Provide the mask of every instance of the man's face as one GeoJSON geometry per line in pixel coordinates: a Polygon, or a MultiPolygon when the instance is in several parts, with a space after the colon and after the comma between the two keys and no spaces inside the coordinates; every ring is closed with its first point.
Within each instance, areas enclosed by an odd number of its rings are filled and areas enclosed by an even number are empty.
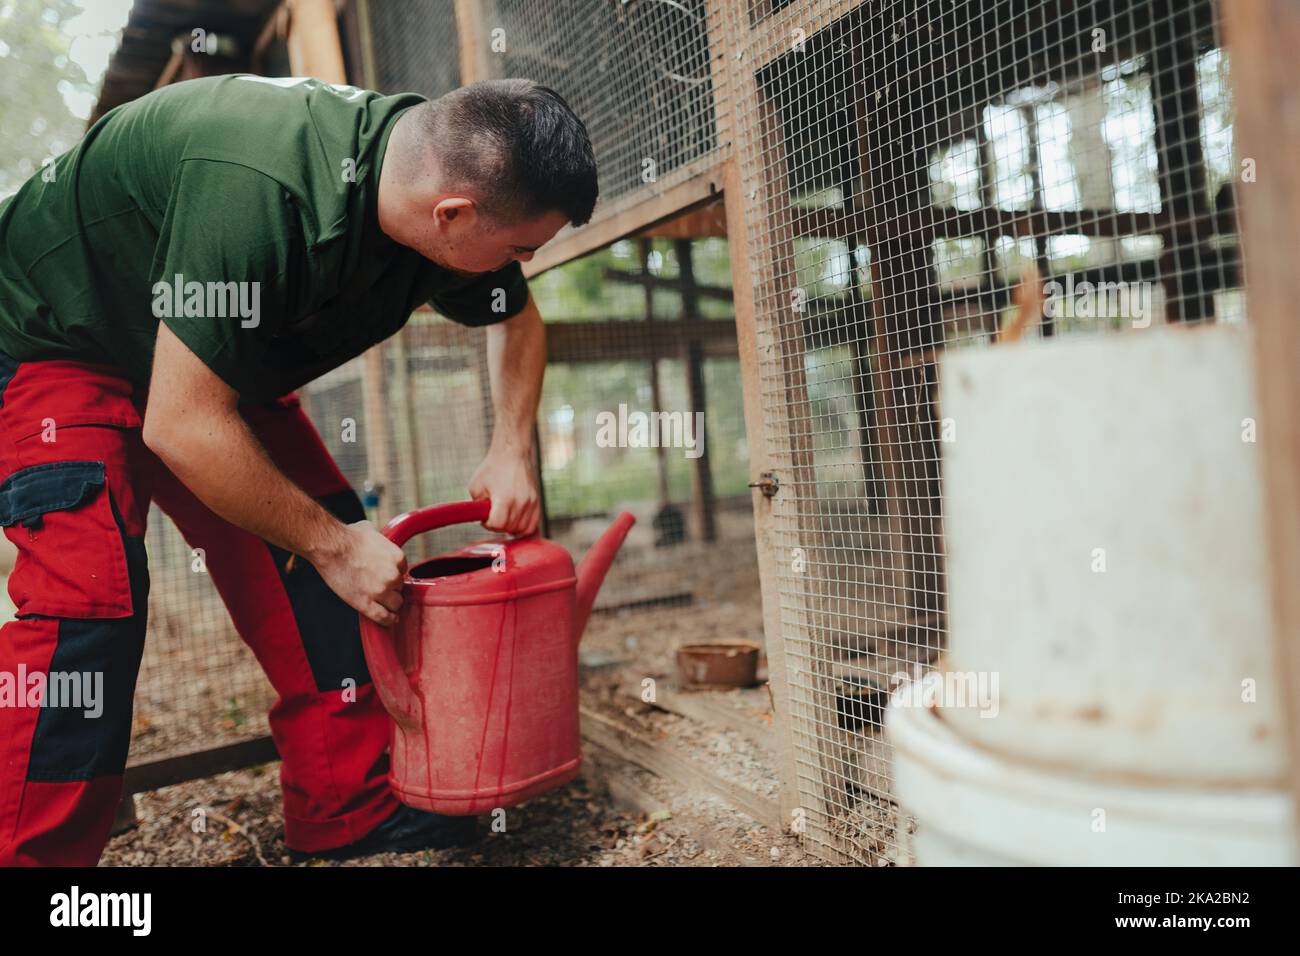
{"type": "Polygon", "coordinates": [[[477,208],[454,208],[434,210],[434,235],[438,241],[428,250],[420,249],[422,254],[454,272],[468,275],[496,271],[513,261],[528,262],[536,251],[553,237],[568,221],[562,212],[548,212],[539,217],[499,226],[478,214],[477,208]]]}

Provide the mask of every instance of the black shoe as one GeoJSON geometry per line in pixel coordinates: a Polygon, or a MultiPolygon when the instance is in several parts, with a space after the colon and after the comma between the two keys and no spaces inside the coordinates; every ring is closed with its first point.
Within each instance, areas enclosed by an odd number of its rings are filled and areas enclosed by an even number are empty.
{"type": "Polygon", "coordinates": [[[386,852],[411,852],[428,849],[441,849],[468,845],[477,839],[477,818],[473,816],[448,816],[415,809],[403,804],[400,808],[360,840],[337,848],[312,852],[289,849],[290,859],[297,863],[313,859],[340,860],[386,852]]]}

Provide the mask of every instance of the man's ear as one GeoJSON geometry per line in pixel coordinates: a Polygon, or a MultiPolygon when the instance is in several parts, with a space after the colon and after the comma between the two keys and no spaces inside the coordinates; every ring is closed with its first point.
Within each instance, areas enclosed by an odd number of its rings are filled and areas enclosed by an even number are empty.
{"type": "Polygon", "coordinates": [[[476,211],[474,202],[469,198],[461,196],[451,196],[441,200],[435,205],[434,212],[435,219],[441,226],[451,222],[456,222],[461,225],[466,225],[472,220],[476,211]]]}

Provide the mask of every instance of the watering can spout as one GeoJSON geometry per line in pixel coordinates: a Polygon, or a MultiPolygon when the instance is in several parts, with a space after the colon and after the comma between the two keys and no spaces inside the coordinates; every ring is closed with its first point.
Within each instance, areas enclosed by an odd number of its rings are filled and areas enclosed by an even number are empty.
{"type": "Polygon", "coordinates": [[[581,560],[576,568],[577,584],[574,623],[574,644],[578,643],[585,630],[596,596],[613,561],[635,519],[630,513],[623,512],[601,536],[581,560]]]}

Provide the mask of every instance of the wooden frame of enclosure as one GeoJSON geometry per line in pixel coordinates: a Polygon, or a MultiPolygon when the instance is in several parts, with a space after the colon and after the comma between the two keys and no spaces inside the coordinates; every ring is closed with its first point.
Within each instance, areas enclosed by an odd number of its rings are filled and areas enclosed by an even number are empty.
{"type": "MultiPolygon", "coordinates": [[[[857,394],[875,393],[872,407],[858,409],[877,436],[892,550],[913,556],[900,585],[911,597],[904,603],[924,617],[942,611],[943,577],[938,500],[938,448],[932,415],[899,419],[906,402],[880,399],[920,390],[931,409],[947,305],[976,297],[994,313],[1007,303],[1011,288],[992,281],[976,294],[944,295],[935,285],[930,248],[933,238],[982,237],[988,250],[999,235],[1033,238],[1044,279],[1049,278],[1044,250],[1047,237],[1069,233],[1101,238],[1143,232],[1162,237],[1160,270],[1167,287],[1170,321],[1193,321],[1213,316],[1213,292],[1240,283],[1240,261],[1233,251],[1205,265],[1198,254],[1212,232],[1234,232],[1230,211],[1209,208],[1200,138],[1195,52],[1181,39],[1206,30],[1205,10],[1185,11],[1164,0],[1152,0],[1162,38],[1150,49],[1160,214],[1137,215],[1109,210],[1046,211],[1039,198],[1028,212],[942,210],[929,204],[927,178],[933,143],[914,138],[916,129],[937,129],[992,90],[1014,88],[1016,76],[989,72],[981,85],[960,85],[963,99],[937,103],[916,76],[956,72],[937,46],[894,34],[885,50],[886,29],[869,30],[870,45],[840,44],[838,56],[851,58],[852,101],[866,102],[868,75],[877,90],[901,90],[873,130],[855,116],[864,201],[830,213],[793,210],[784,182],[789,163],[779,107],[755,80],[789,50],[796,26],[810,40],[822,30],[846,32],[876,4],[805,1],[763,19],[762,3],[751,6],[750,35],[731,38],[738,46],[731,104],[737,168],[748,174],[743,201],[728,208],[737,287],[759,289],[762,303],[789,302],[789,261],[795,240],[815,236],[871,247],[872,301],[853,303],[847,339],[855,345],[857,394]],[[897,320],[918,307],[930,317],[904,327],[897,320]],[[882,203],[872,193],[884,182],[898,200],[882,203]],[[747,256],[759,271],[752,277],[738,266],[747,256]],[[750,217],[766,219],[768,233],[755,232],[750,217]]],[[[1300,416],[1295,412],[1300,384],[1300,334],[1282,320],[1294,300],[1295,270],[1282,258],[1300,247],[1300,191],[1288,188],[1281,204],[1255,189],[1253,199],[1267,225],[1246,229],[1246,244],[1273,250],[1267,310],[1252,283],[1252,316],[1260,331],[1260,381],[1265,413],[1278,430],[1268,461],[1272,513],[1285,520],[1271,522],[1280,655],[1290,675],[1289,715],[1295,791],[1300,796],[1300,597],[1293,585],[1300,565],[1300,416]]],[[[784,539],[807,543],[809,564],[818,563],[821,529],[804,518],[815,513],[812,473],[804,355],[825,334],[816,312],[784,323],[738,294],[736,315],[747,367],[761,354],[780,367],[784,395],[762,406],[758,428],[750,427],[755,471],[774,471],[780,479],[784,539]]],[[[1247,61],[1250,95],[1238,97],[1243,143],[1258,137],[1252,156],[1270,155],[1279,172],[1300,128],[1270,129],[1264,117],[1295,114],[1295,95],[1287,84],[1283,49],[1300,39],[1300,16],[1276,2],[1274,14],[1224,12],[1253,54],[1234,58],[1234,73],[1247,61]],[[1269,34],[1276,57],[1259,57],[1259,37],[1280,23],[1290,30],[1269,34]]],[[[807,621],[831,606],[812,581],[792,593],[764,577],[764,604],[770,609],[768,635],[781,635],[788,668],[803,668],[792,702],[814,727],[835,727],[837,682],[827,646],[810,638],[807,621]]],[[[821,829],[816,842],[834,858],[850,858],[840,837],[821,828],[845,775],[837,749],[822,739],[804,742],[796,770],[808,827],[821,829]]],[[[1083,277],[1096,283],[1155,277],[1136,264],[1090,269],[1083,277]]],[[[1022,31],[1031,36],[1048,30],[1055,5],[1043,4],[1022,31]]],[[[747,408],[760,390],[759,375],[745,377],[747,408]]],[[[746,22],[741,1],[733,24],[746,22]]],[[[837,310],[836,321],[842,333],[845,310],[837,310]]],[[[802,737],[800,720],[788,732],[802,737]]]]}
{"type": "Polygon", "coordinates": [[[1271,574],[1270,586],[1274,605],[1274,642],[1285,689],[1283,712],[1288,725],[1292,795],[1300,812],[1300,589],[1295,585],[1300,578],[1300,329],[1294,319],[1295,303],[1300,300],[1300,273],[1294,262],[1300,247],[1300,188],[1289,168],[1300,147],[1300,90],[1296,89],[1292,59],[1300,41],[1300,8],[1287,0],[1259,0],[1249,3],[1226,3],[1223,11],[1228,49],[1242,52],[1233,59],[1233,85],[1239,107],[1237,125],[1241,156],[1253,158],[1261,172],[1257,181],[1240,190],[1243,243],[1249,250],[1247,281],[1255,348],[1255,361],[1271,574]]]}

